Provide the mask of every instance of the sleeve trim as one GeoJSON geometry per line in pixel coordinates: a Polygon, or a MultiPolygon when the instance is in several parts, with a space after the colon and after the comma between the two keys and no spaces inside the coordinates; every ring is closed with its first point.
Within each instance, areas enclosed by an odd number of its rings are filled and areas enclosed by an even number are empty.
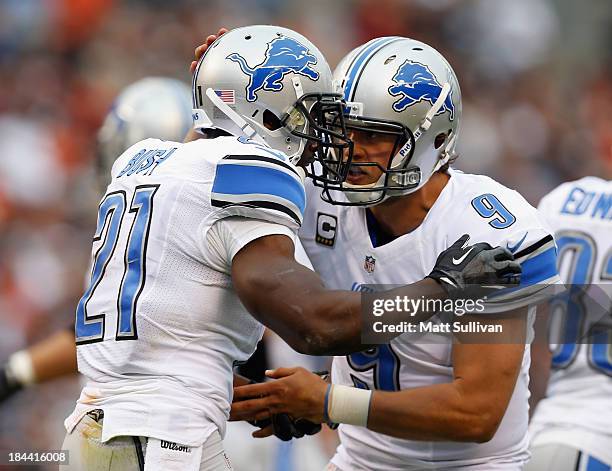
{"type": "Polygon", "coordinates": [[[289,216],[299,227],[302,221],[299,215],[284,205],[270,201],[256,200],[246,200],[238,202],[234,202],[220,199],[212,199],[211,202],[212,206],[225,209],[233,207],[244,207],[257,209],[259,208],[277,211],[289,216]]]}
{"type": "Polygon", "coordinates": [[[516,260],[523,258],[528,255],[531,254],[540,248],[549,243],[551,243],[554,247],[554,238],[550,234],[531,245],[514,254],[516,260]]]}
{"type": "Polygon", "coordinates": [[[222,161],[229,163],[233,160],[238,161],[241,163],[245,164],[248,162],[263,162],[277,166],[281,167],[291,172],[297,176],[301,181],[301,177],[295,168],[288,164],[280,160],[258,155],[228,155],[223,157],[222,161]]]}

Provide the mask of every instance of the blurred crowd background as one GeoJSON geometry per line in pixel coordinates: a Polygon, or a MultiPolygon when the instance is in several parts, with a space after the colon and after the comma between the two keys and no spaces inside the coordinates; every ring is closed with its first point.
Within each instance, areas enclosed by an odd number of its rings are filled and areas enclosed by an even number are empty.
{"type": "MultiPolygon", "coordinates": [[[[220,26],[232,27],[260,23],[284,25],[305,35],[323,51],[332,67],[352,48],[376,36],[401,35],[421,40],[439,49],[450,60],[462,87],[464,110],[457,167],[466,171],[487,174],[522,193],[533,204],[560,182],[591,174],[611,178],[612,163],[612,2],[606,0],[194,0],[0,0],[0,363],[15,351],[70,323],[83,286],[99,194],[94,177],[96,132],[117,92],[137,79],[150,75],[175,77],[187,81],[194,47],[220,26]]],[[[80,385],[73,379],[30,389],[0,407],[0,449],[58,449],[63,438],[62,421],[74,404],[80,385]]]]}

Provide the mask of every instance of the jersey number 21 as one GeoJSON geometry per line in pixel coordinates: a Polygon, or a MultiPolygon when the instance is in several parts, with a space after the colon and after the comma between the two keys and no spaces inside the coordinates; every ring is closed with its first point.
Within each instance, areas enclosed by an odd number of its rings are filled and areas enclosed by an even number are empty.
{"type": "Polygon", "coordinates": [[[75,332],[77,345],[104,341],[106,313],[98,313],[92,314],[88,312],[88,305],[94,296],[117,247],[121,230],[129,230],[123,258],[124,264],[123,276],[117,288],[117,322],[115,340],[133,340],[138,338],[135,315],[137,300],[144,287],[146,271],[145,262],[147,245],[153,210],[153,199],[160,185],[141,185],[136,187],[128,210],[127,196],[125,191],[118,191],[107,194],[100,205],[94,242],[103,241],[94,256],[90,284],[77,305],[75,332]],[[124,221],[132,219],[131,227],[125,227],[124,221]]]}

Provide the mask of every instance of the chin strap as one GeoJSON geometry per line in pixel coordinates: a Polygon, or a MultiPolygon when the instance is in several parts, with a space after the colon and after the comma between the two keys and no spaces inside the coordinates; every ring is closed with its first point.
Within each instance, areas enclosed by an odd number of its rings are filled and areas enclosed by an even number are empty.
{"type": "Polygon", "coordinates": [[[264,146],[268,147],[268,145],[265,141],[242,117],[224,102],[221,99],[214,91],[211,87],[206,90],[206,95],[213,104],[215,106],[229,118],[232,122],[238,126],[243,134],[243,136],[264,146]]]}
{"type": "Polygon", "coordinates": [[[296,101],[298,101],[304,94],[303,89],[300,78],[294,76],[292,79],[292,83],[296,96],[296,101]]]}
{"type": "MultiPolygon", "coordinates": [[[[432,120],[434,117],[440,110],[443,106],[445,101],[450,93],[451,89],[451,86],[447,81],[443,86],[440,94],[438,98],[420,123],[417,129],[414,133],[414,142],[415,146],[418,139],[430,128],[432,120]]],[[[399,154],[403,158],[410,150],[411,143],[409,140],[398,152],[393,160],[395,160],[399,154]]]]}
{"type": "Polygon", "coordinates": [[[438,170],[452,158],[455,156],[455,148],[457,137],[456,133],[451,137],[441,153],[440,158],[435,167],[434,172],[438,170]]]}
{"type": "Polygon", "coordinates": [[[434,117],[440,110],[443,106],[451,90],[450,84],[447,81],[443,86],[440,94],[438,98],[425,116],[422,122],[420,123],[419,128],[423,130],[423,131],[427,131],[431,125],[431,121],[434,117]]]}

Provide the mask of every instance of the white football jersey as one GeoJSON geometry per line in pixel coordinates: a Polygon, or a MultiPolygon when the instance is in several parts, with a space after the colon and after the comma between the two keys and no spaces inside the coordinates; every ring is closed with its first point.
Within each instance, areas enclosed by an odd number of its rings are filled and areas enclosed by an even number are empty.
{"type": "Polygon", "coordinates": [[[91,281],[78,305],[75,325],[79,370],[88,380],[74,411],[65,423],[69,432],[89,409],[103,409],[105,414],[102,441],[121,435],[147,436],[191,446],[200,446],[215,428],[223,435],[231,401],[234,363],[250,358],[263,332],[263,326],[248,313],[233,290],[230,276],[232,257],[248,242],[268,234],[285,234],[292,238],[301,223],[305,202],[303,180],[298,170],[281,154],[243,139],[222,137],[183,144],[149,138],[134,145],[118,158],[112,169],[112,180],[100,205],[92,252],[91,281]]]}
{"type": "MultiPolygon", "coordinates": [[[[374,247],[367,226],[365,208],[334,206],[319,200],[320,189],[307,186],[308,203],[300,238],[315,268],[329,288],[359,290],[363,284],[397,285],[417,282],[427,276],[434,267],[438,255],[466,233],[471,236],[469,243],[487,242],[494,246],[508,246],[523,266],[522,285],[514,292],[517,299],[522,296],[524,306],[532,300],[535,287],[557,282],[556,251],[552,237],[541,221],[537,211],[517,193],[484,176],[465,174],[451,169],[451,177],[419,228],[384,245],[374,247]]],[[[402,470],[488,464],[490,470],[491,463],[523,463],[527,458],[528,389],[529,349],[527,345],[517,383],[506,413],[494,439],[484,444],[466,443],[413,441],[396,438],[351,425],[340,425],[341,444],[332,461],[342,470],[402,470]]],[[[437,383],[451,382],[453,378],[452,339],[442,334],[436,344],[419,344],[407,340],[405,334],[370,351],[335,357],[333,363],[333,383],[391,391],[428,386],[437,383]]]]}
{"type": "Polygon", "coordinates": [[[610,426],[612,419],[612,352],[611,348],[612,304],[612,182],[593,177],[588,177],[562,184],[542,199],[539,209],[554,230],[559,250],[559,270],[562,280],[569,285],[578,286],[587,285],[586,290],[576,293],[564,309],[565,323],[557,323],[563,313],[555,312],[551,321],[551,335],[558,339],[566,338],[572,342],[551,345],[553,354],[552,367],[546,397],[538,404],[531,426],[534,436],[534,443],[559,442],[584,450],[612,462],[612,433],[610,426]],[[573,330],[573,339],[564,336],[573,330]],[[584,439],[594,433],[598,438],[584,439]]]}

